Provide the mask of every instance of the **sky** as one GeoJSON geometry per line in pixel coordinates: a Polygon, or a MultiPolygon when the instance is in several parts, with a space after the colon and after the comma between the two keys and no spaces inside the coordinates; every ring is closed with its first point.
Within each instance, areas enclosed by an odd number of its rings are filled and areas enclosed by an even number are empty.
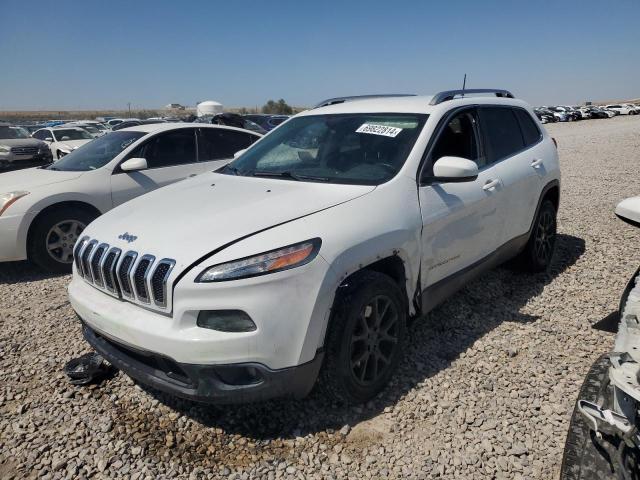
{"type": "Polygon", "coordinates": [[[215,100],[232,107],[259,107],[271,99],[283,98],[291,105],[310,106],[327,97],[379,93],[429,93],[461,87],[464,73],[468,73],[467,88],[504,88],[535,105],[573,104],[591,100],[640,98],[640,0],[430,1],[389,0],[383,1],[294,1],[134,0],[81,1],[0,0],[0,110],[121,109],[158,108],[169,103],[192,105],[201,100],[215,100]]]}

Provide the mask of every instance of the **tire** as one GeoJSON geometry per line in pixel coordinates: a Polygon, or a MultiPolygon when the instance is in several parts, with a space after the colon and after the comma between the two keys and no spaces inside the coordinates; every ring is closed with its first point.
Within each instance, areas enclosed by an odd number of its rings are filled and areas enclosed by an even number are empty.
{"type": "Polygon", "coordinates": [[[520,254],[518,258],[520,265],[524,270],[535,273],[545,271],[551,263],[555,249],[557,226],[557,214],[554,204],[549,200],[543,200],[535,220],[530,237],[524,249],[520,254]]]}
{"type": "Polygon", "coordinates": [[[396,282],[386,275],[376,272],[364,271],[353,276],[346,286],[340,288],[336,297],[325,344],[326,348],[325,361],[320,377],[320,383],[333,399],[346,404],[357,404],[371,399],[385,387],[396,370],[402,355],[406,338],[407,310],[406,296],[396,282]]]}
{"type": "Polygon", "coordinates": [[[73,247],[83,230],[97,215],[87,209],[79,208],[61,207],[46,211],[45,215],[41,216],[31,228],[28,243],[28,259],[43,270],[52,273],[67,273],[71,272],[73,247]]]}
{"type": "MultiPolygon", "coordinates": [[[[620,478],[615,474],[609,461],[609,453],[600,444],[592,431],[586,419],[579,411],[576,403],[571,419],[565,445],[560,475],[560,480],[616,480],[620,478]]],[[[608,374],[609,360],[608,355],[603,355],[592,365],[580,390],[578,398],[590,401],[608,408],[608,400],[613,396],[609,390],[608,374]]]]}

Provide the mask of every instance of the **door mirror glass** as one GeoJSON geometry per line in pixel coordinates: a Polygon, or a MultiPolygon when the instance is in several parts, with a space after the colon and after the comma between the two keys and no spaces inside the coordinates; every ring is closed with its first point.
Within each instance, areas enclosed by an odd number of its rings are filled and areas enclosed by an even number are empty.
{"type": "Polygon", "coordinates": [[[46,142],[53,142],[53,138],[51,137],[45,137],[44,140],[46,142]]]}
{"type": "Polygon", "coordinates": [[[233,157],[235,159],[241,156],[247,149],[243,149],[236,152],[235,153],[233,157]]]}
{"type": "Polygon", "coordinates": [[[145,158],[131,158],[123,162],[120,166],[121,171],[129,172],[138,171],[147,169],[147,162],[145,158]]]}
{"type": "Polygon", "coordinates": [[[476,180],[478,173],[478,168],[475,162],[464,158],[451,156],[446,156],[438,159],[433,166],[433,176],[429,180],[441,182],[466,182],[476,180]]]}

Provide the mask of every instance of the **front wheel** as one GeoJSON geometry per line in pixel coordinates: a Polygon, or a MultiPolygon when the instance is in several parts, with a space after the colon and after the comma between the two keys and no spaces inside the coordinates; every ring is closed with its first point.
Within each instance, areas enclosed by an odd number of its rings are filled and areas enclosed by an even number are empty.
{"type": "Polygon", "coordinates": [[[29,236],[28,255],[29,259],[45,271],[55,273],[70,273],[73,260],[73,248],[85,227],[97,216],[93,213],[83,209],[65,207],[48,211],[46,215],[36,221],[29,236]]]}
{"type": "Polygon", "coordinates": [[[382,273],[366,271],[353,276],[337,294],[326,342],[326,355],[320,382],[334,399],[350,404],[364,402],[372,398],[384,388],[397,368],[404,347],[406,330],[407,310],[405,296],[395,281],[382,273]]]}

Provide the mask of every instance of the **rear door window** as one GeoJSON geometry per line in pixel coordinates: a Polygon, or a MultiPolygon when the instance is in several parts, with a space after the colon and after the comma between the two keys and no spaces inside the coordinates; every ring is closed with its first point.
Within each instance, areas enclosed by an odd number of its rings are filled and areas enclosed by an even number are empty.
{"type": "Polygon", "coordinates": [[[200,128],[198,138],[198,155],[200,161],[207,161],[233,158],[235,153],[248,147],[259,138],[255,135],[244,132],[219,128],[200,128]]]}
{"type": "Polygon", "coordinates": [[[514,109],[515,114],[520,124],[525,145],[528,147],[537,143],[540,139],[542,135],[538,127],[534,121],[529,114],[525,110],[517,108],[518,109],[514,109]]]}
{"type": "Polygon", "coordinates": [[[520,127],[513,109],[506,107],[479,107],[481,124],[487,152],[488,162],[493,163],[499,161],[516,153],[524,148],[524,142],[520,127]]]}

